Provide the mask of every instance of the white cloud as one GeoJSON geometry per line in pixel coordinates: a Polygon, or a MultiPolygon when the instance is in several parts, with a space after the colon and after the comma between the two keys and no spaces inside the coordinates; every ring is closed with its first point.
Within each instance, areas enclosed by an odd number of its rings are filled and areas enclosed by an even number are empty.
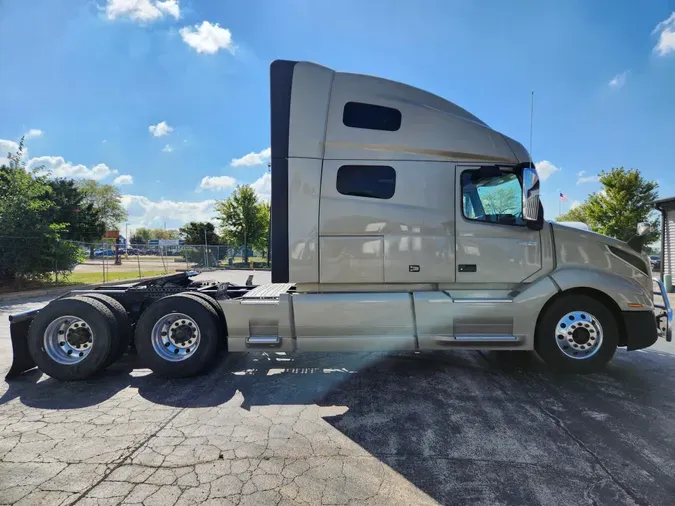
{"type": "Polygon", "coordinates": [[[581,202],[577,200],[576,200],[572,202],[571,205],[570,209],[574,209],[580,206],[581,206],[581,202]]]}
{"type": "Polygon", "coordinates": [[[11,153],[11,154],[15,154],[20,146],[15,141],[0,139],[0,165],[8,165],[9,161],[7,155],[11,153]]]}
{"type": "Polygon", "coordinates": [[[247,154],[240,158],[236,158],[231,160],[231,165],[235,167],[240,166],[254,166],[261,165],[267,162],[271,155],[271,148],[267,148],[257,153],[253,152],[247,154]]]}
{"type": "Polygon", "coordinates": [[[133,184],[133,177],[130,175],[121,175],[116,178],[115,178],[113,182],[114,184],[123,185],[128,185],[133,184]]]}
{"type": "Polygon", "coordinates": [[[166,144],[162,150],[164,152],[171,152],[173,151],[173,147],[169,144],[166,144]]]}
{"type": "Polygon", "coordinates": [[[132,195],[121,195],[121,203],[128,213],[130,226],[162,226],[166,222],[168,227],[175,228],[191,221],[210,221],[216,223],[214,207],[216,200],[208,200],[193,202],[189,202],[165,200],[153,201],[144,196],[132,195]]]}
{"type": "Polygon", "coordinates": [[[580,177],[577,181],[576,185],[587,183],[599,182],[600,176],[588,176],[586,177],[580,177]]]}
{"type": "Polygon", "coordinates": [[[581,171],[579,171],[577,175],[578,177],[582,177],[585,173],[587,171],[583,170],[581,171]]]}
{"type": "Polygon", "coordinates": [[[42,130],[38,129],[29,129],[24,135],[26,140],[27,139],[38,137],[41,137],[44,133],[42,130]]]}
{"type": "Polygon", "coordinates": [[[151,125],[147,128],[151,134],[156,137],[166,136],[174,130],[174,128],[168,125],[165,120],[155,125],[151,125]]]}
{"type": "Polygon", "coordinates": [[[610,88],[621,89],[626,83],[627,78],[628,74],[628,71],[618,74],[611,79],[608,84],[610,88]]]}
{"type": "Polygon", "coordinates": [[[102,141],[103,144],[107,143],[107,139],[105,139],[103,140],[102,141]]]}
{"type": "Polygon", "coordinates": [[[182,27],[179,31],[183,41],[199,53],[213,54],[217,52],[221,49],[225,49],[234,55],[235,49],[230,30],[220,27],[218,23],[214,25],[204,20],[201,25],[194,25],[194,27],[182,27]]]}
{"type": "Polygon", "coordinates": [[[547,179],[556,172],[558,172],[560,169],[552,163],[546,160],[544,160],[535,164],[539,177],[541,181],[545,181],[547,179]]]}
{"type": "Polygon", "coordinates": [[[675,11],[668,18],[658,24],[653,31],[652,34],[659,33],[659,39],[654,49],[660,56],[664,56],[672,52],[675,52],[675,11]]]}
{"type": "Polygon", "coordinates": [[[0,152],[3,156],[10,152],[14,153],[18,150],[19,146],[17,142],[9,140],[0,139],[0,152]]]}
{"type": "Polygon", "coordinates": [[[264,201],[269,201],[271,194],[271,175],[268,171],[259,178],[251,186],[260,199],[264,201]]]}
{"type": "Polygon", "coordinates": [[[212,191],[229,189],[235,186],[236,182],[236,179],[230,176],[208,176],[203,178],[197,190],[210,190],[212,191]]]}
{"type": "Polygon", "coordinates": [[[42,156],[31,158],[27,163],[27,168],[31,170],[41,166],[44,167],[43,173],[49,173],[51,177],[63,177],[79,179],[88,179],[101,180],[111,175],[118,174],[117,170],[110,169],[106,164],[101,163],[89,168],[84,165],[80,164],[75,165],[66,161],[62,156],[42,156]]]}
{"type": "Polygon", "coordinates": [[[177,20],[180,16],[180,9],[178,0],[108,0],[105,9],[108,20],[114,20],[118,18],[127,17],[133,20],[142,22],[155,21],[162,18],[166,15],[172,16],[177,20]]]}
{"type": "Polygon", "coordinates": [[[157,8],[161,11],[167,14],[172,16],[177,20],[180,16],[180,9],[179,5],[178,0],[168,0],[160,1],[158,0],[156,3],[157,8]]]}

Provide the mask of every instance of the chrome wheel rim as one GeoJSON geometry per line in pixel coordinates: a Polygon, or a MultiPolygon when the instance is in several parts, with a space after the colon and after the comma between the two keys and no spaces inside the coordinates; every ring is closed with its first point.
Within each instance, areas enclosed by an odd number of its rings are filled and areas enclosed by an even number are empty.
{"type": "Polygon", "coordinates": [[[196,322],[188,316],[182,313],[170,313],[160,318],[155,324],[152,330],[151,338],[153,349],[162,359],[173,362],[185,360],[193,355],[199,346],[201,338],[200,329],[196,322]]]}
{"type": "Polygon", "coordinates": [[[48,325],[44,333],[44,348],[48,356],[54,361],[60,364],[67,365],[74,365],[83,361],[88,355],[93,347],[94,335],[88,323],[80,318],[66,315],[56,318],[48,325]]]}
{"type": "Polygon", "coordinates": [[[585,311],[574,311],[567,314],[560,319],[556,327],[556,331],[555,340],[561,352],[568,357],[577,360],[582,360],[590,358],[596,354],[602,345],[603,337],[603,330],[598,319],[591,314],[585,311]]]}

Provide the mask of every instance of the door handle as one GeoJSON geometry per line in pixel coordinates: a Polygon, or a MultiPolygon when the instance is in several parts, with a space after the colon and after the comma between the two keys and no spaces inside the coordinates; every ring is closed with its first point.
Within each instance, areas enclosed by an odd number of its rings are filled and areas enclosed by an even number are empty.
{"type": "Polygon", "coordinates": [[[459,264],[458,267],[458,271],[461,272],[477,272],[477,268],[476,264],[459,264]]]}

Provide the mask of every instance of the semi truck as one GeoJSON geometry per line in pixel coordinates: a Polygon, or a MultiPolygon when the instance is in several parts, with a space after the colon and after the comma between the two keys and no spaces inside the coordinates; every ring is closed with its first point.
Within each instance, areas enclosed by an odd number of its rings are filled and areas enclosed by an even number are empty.
{"type": "Polygon", "coordinates": [[[662,333],[670,341],[672,313],[663,284],[652,278],[650,261],[639,247],[577,227],[545,221],[538,172],[523,144],[495,130],[460,106],[421,89],[378,77],[336,71],[311,62],[275,60],[270,67],[271,147],[271,284],[241,286],[194,281],[194,271],[139,282],[131,286],[75,290],[36,310],[9,317],[14,359],[9,378],[37,366],[45,374],[61,380],[82,380],[115,362],[133,345],[144,365],[165,377],[187,377],[206,371],[222,353],[265,351],[349,352],[403,350],[467,350],[534,351],[553,369],[575,373],[600,371],[620,347],[635,350],[651,346],[662,333]],[[655,283],[664,304],[654,303],[655,283]]]}

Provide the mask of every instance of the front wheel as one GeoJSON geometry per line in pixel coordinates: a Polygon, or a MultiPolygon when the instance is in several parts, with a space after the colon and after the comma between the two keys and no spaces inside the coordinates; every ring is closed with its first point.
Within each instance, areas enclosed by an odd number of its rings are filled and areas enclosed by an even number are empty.
{"type": "Polygon", "coordinates": [[[600,372],[614,355],[618,344],[618,329],[616,319],[610,310],[602,303],[586,295],[569,294],[561,296],[552,303],[540,317],[535,334],[535,349],[539,355],[549,366],[559,371],[581,373],[600,372]]]}

